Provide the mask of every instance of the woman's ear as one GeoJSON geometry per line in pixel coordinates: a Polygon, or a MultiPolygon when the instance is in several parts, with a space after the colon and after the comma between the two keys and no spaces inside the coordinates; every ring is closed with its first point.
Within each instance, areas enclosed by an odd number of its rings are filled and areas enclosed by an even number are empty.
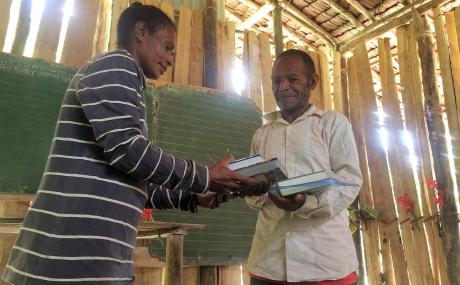
{"type": "Polygon", "coordinates": [[[313,90],[317,85],[319,81],[319,76],[315,73],[312,75],[311,75],[308,81],[308,86],[310,90],[313,90]]]}
{"type": "Polygon", "coordinates": [[[134,27],[134,34],[136,42],[144,42],[146,36],[148,32],[148,31],[147,27],[145,23],[146,22],[140,21],[136,23],[134,27]]]}

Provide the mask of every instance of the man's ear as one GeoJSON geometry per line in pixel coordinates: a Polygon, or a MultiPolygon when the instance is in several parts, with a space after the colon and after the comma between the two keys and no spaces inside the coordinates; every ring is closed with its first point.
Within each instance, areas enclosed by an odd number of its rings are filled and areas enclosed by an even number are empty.
{"type": "Polygon", "coordinates": [[[315,73],[312,75],[311,75],[308,81],[308,86],[310,90],[311,90],[315,89],[319,81],[319,76],[315,73]]]}
{"type": "Polygon", "coordinates": [[[146,36],[148,32],[147,26],[146,26],[145,22],[141,21],[140,21],[136,23],[134,27],[134,37],[137,43],[138,42],[144,42],[146,36]]]}

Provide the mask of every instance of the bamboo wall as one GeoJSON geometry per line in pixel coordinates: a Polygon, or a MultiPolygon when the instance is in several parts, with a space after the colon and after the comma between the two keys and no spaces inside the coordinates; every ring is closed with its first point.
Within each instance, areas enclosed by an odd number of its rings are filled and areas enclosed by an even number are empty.
{"type": "Polygon", "coordinates": [[[359,198],[359,224],[363,247],[364,264],[369,284],[452,284],[460,284],[458,209],[458,189],[460,162],[459,144],[460,86],[460,55],[458,37],[460,21],[460,7],[443,15],[439,7],[433,10],[434,20],[434,32],[425,19],[414,10],[412,22],[396,29],[394,39],[398,53],[392,56],[389,37],[378,39],[378,63],[381,90],[375,90],[366,42],[359,42],[354,49],[352,57],[334,61],[334,75],[340,74],[346,76],[345,82],[334,77],[334,99],[342,97],[343,112],[349,115],[357,144],[364,181],[359,198]],[[409,150],[402,136],[404,129],[411,134],[417,165],[412,165],[408,155],[409,150]],[[383,148],[380,136],[379,109],[385,113],[383,126],[388,132],[387,149],[383,148]],[[369,214],[368,208],[378,210],[378,219],[373,221],[369,214]],[[454,160],[449,162],[448,147],[452,147],[454,160]],[[444,126],[444,116],[447,116],[447,124],[444,126]],[[448,132],[452,138],[448,141],[448,132]]]}

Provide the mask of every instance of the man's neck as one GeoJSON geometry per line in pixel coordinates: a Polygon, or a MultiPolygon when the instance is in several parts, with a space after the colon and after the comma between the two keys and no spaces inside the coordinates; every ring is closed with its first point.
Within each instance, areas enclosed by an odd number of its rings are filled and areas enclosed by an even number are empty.
{"type": "Polygon", "coordinates": [[[289,124],[293,123],[296,119],[304,114],[304,113],[313,105],[309,104],[307,106],[301,109],[293,111],[294,112],[285,112],[281,111],[282,116],[284,120],[288,122],[289,124]]]}

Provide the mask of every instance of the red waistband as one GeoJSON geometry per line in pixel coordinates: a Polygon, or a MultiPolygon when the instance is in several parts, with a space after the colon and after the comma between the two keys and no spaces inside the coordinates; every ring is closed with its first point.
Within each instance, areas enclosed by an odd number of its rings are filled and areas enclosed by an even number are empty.
{"type": "Polygon", "coordinates": [[[314,281],[296,282],[278,281],[272,280],[265,278],[249,273],[251,277],[276,284],[293,285],[350,285],[356,283],[358,279],[357,273],[353,272],[352,273],[343,278],[335,280],[314,281]]]}

